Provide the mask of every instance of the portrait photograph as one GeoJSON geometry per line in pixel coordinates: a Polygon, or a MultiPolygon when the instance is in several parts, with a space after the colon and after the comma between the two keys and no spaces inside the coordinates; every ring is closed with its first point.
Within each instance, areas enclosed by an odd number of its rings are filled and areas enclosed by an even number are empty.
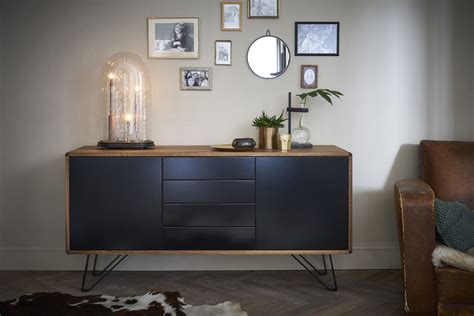
{"type": "Polygon", "coordinates": [[[242,31],[242,2],[221,2],[221,31],[242,31]]]}
{"type": "Polygon", "coordinates": [[[248,0],[248,18],[279,18],[279,0],[248,0]]]}
{"type": "Polygon", "coordinates": [[[215,43],[215,65],[226,65],[230,66],[231,65],[232,53],[232,42],[229,40],[217,40],[215,43]]]}
{"type": "Polygon", "coordinates": [[[316,89],[318,86],[318,66],[316,65],[302,65],[301,68],[301,88],[306,89],[316,89]]]}
{"type": "Polygon", "coordinates": [[[201,68],[181,67],[180,70],[180,86],[181,90],[202,90],[206,91],[212,90],[212,68],[201,68]]]}
{"type": "Polygon", "coordinates": [[[295,22],[295,55],[300,56],[339,56],[339,22],[295,22]]]}
{"type": "Polygon", "coordinates": [[[149,58],[199,58],[199,18],[148,18],[148,40],[149,58]]]}

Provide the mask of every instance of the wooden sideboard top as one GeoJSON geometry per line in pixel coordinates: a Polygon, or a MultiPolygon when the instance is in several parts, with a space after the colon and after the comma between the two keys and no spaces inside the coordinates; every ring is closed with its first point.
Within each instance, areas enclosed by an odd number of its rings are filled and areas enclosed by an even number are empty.
{"type": "Polygon", "coordinates": [[[270,150],[254,149],[251,151],[237,151],[231,152],[214,150],[209,146],[156,146],[152,148],[139,150],[107,149],[102,149],[95,146],[85,146],[68,152],[65,156],[155,156],[202,157],[219,157],[226,156],[233,157],[240,156],[244,157],[267,156],[280,156],[284,157],[301,156],[351,156],[351,153],[333,145],[319,145],[309,149],[293,149],[287,152],[282,152],[278,150],[270,150]]]}

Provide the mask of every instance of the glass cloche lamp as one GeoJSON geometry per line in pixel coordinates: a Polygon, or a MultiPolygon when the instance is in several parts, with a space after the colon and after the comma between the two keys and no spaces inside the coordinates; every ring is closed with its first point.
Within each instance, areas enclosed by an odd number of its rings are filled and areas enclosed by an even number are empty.
{"type": "Polygon", "coordinates": [[[148,71],[140,57],[134,54],[125,52],[121,52],[110,57],[105,64],[103,76],[103,87],[102,87],[104,107],[107,112],[107,138],[98,142],[99,147],[110,149],[131,149],[135,148],[140,149],[154,146],[154,142],[148,139],[146,135],[146,124],[147,120],[146,111],[151,102],[150,93],[150,77],[148,71]]]}

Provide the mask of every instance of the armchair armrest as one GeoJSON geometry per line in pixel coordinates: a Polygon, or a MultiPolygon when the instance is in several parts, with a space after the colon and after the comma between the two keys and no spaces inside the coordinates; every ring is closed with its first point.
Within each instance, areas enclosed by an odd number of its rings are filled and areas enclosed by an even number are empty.
{"type": "Polygon", "coordinates": [[[435,225],[434,202],[434,193],[428,184],[420,180],[400,180],[395,185],[394,189],[402,267],[404,282],[404,287],[405,311],[412,313],[423,313],[436,314],[436,297],[435,274],[433,265],[431,260],[433,251],[435,247],[436,230],[435,225]]]}

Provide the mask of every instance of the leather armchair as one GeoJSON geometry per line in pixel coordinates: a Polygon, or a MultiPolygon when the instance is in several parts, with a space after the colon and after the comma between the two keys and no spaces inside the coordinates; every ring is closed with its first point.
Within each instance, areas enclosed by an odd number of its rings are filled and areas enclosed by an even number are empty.
{"type": "Polygon", "coordinates": [[[474,315],[474,273],[469,272],[450,267],[434,268],[431,260],[436,240],[434,201],[435,196],[445,201],[463,200],[470,208],[474,210],[474,142],[434,141],[425,140],[420,142],[419,151],[419,163],[421,180],[401,180],[396,183],[394,189],[403,277],[404,281],[404,303],[406,312],[430,315],[474,315]]]}

